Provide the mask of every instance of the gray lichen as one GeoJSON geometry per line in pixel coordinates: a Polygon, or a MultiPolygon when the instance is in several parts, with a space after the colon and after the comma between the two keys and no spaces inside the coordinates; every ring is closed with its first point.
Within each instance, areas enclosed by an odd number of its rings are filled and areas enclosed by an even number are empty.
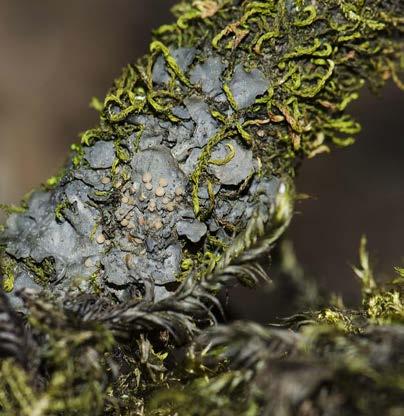
{"type": "MultiPolygon", "coordinates": [[[[117,165],[123,179],[114,179],[113,170],[119,157],[113,136],[95,141],[84,148],[83,158],[79,166],[70,165],[60,185],[52,191],[34,193],[29,202],[27,211],[21,215],[13,215],[8,219],[4,236],[7,241],[6,253],[17,260],[16,287],[29,280],[52,288],[52,292],[63,294],[77,290],[91,290],[90,280],[97,276],[97,290],[117,301],[145,295],[147,286],[153,285],[156,301],[170,294],[164,286],[177,282],[180,275],[182,262],[193,245],[206,246],[208,236],[217,236],[225,244],[232,239],[235,232],[245,227],[255,208],[261,191],[256,192],[258,180],[258,160],[240,136],[220,142],[211,152],[208,170],[212,180],[209,190],[206,183],[201,183],[198,193],[202,209],[211,211],[211,216],[203,220],[196,218],[193,208],[191,176],[201,159],[203,150],[220,129],[220,122],[211,115],[216,106],[210,104],[210,99],[222,95],[223,75],[227,65],[221,56],[210,51],[204,62],[193,64],[197,51],[193,48],[172,48],[171,53],[182,71],[188,71],[192,83],[201,88],[201,94],[182,86],[183,104],[173,108],[173,113],[181,122],[165,121],[153,114],[131,115],[126,122],[143,127],[138,139],[133,133],[120,138],[119,145],[129,156],[128,162],[117,165]],[[54,270],[44,283],[27,264],[27,260],[39,265],[46,259],[53,259],[54,270]],[[229,204],[227,195],[241,186],[245,195],[234,204],[229,204]],[[54,211],[62,205],[59,219],[54,211]],[[225,160],[232,153],[230,160],[225,160]]],[[[240,109],[251,105],[259,94],[263,94],[269,85],[260,71],[247,72],[238,64],[230,86],[240,109]]],[[[153,80],[157,85],[167,84],[171,79],[164,58],[160,55],[153,66],[153,80]]],[[[222,113],[233,114],[231,104],[222,98],[220,104],[222,113]]],[[[277,190],[274,186],[265,202],[273,203],[277,190]]]]}
{"type": "Polygon", "coordinates": [[[269,89],[269,81],[260,70],[254,69],[250,72],[245,71],[242,64],[238,64],[235,68],[233,77],[229,86],[239,109],[247,108],[253,104],[258,96],[262,95],[269,89]]]}

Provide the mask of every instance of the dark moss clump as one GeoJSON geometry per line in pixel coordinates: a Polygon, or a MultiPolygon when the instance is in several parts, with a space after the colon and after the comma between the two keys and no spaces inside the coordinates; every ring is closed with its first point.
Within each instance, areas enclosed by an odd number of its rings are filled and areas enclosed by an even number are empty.
{"type": "MultiPolygon", "coordinates": [[[[107,415],[264,415],[268,414],[349,415],[398,415],[403,409],[403,393],[402,376],[404,365],[401,354],[404,344],[404,272],[397,268],[397,276],[391,283],[381,286],[373,279],[367,254],[362,244],[360,267],[354,270],[362,282],[363,306],[355,310],[345,308],[341,301],[317,311],[302,313],[266,326],[248,322],[235,322],[226,326],[220,325],[203,332],[191,343],[179,349],[170,343],[170,330],[152,331],[132,337],[127,337],[127,328],[113,326],[113,318],[118,312],[109,309],[108,305],[85,297],[61,308],[55,301],[26,292],[23,296],[29,315],[30,335],[25,334],[20,321],[11,310],[6,299],[2,298],[2,313],[12,317],[8,321],[0,320],[0,337],[10,340],[0,348],[1,354],[10,357],[2,362],[0,372],[0,406],[4,415],[32,415],[33,409],[44,415],[102,414],[107,415]]],[[[134,311],[127,307],[124,312],[130,315],[134,311]]]]}

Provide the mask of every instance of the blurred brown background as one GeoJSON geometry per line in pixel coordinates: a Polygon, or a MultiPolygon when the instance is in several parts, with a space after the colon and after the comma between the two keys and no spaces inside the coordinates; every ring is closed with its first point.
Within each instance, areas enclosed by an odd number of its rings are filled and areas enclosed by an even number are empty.
{"type": "MultiPolygon", "coordinates": [[[[172,19],[168,10],[175,0],[70,0],[66,2],[51,0],[0,0],[0,202],[16,202],[28,191],[54,174],[63,163],[69,144],[77,140],[77,134],[97,123],[97,114],[87,106],[92,96],[102,97],[123,65],[146,52],[151,29],[172,19]]],[[[290,231],[299,257],[307,270],[329,289],[342,294],[350,303],[358,299],[357,286],[349,265],[356,262],[360,234],[366,233],[377,270],[384,276],[391,275],[392,265],[404,265],[404,145],[401,122],[404,100],[404,95],[392,85],[388,85],[379,98],[364,91],[362,98],[351,107],[354,114],[364,127],[354,147],[318,157],[303,166],[298,182],[298,190],[313,196],[311,200],[301,202],[290,231]]],[[[263,303],[257,303],[253,293],[245,296],[239,314],[243,317],[243,309],[254,307],[256,316],[263,309],[263,303]]]]}

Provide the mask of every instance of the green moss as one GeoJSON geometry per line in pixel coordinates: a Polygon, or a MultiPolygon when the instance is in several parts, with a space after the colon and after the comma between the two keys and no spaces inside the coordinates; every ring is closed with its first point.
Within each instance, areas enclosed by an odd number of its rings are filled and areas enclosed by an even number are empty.
{"type": "Polygon", "coordinates": [[[199,157],[194,171],[191,176],[191,180],[193,184],[192,194],[192,198],[194,207],[194,211],[196,215],[200,216],[200,204],[198,195],[199,189],[200,179],[203,172],[209,163],[210,158],[214,147],[219,143],[224,140],[234,135],[234,130],[229,129],[230,127],[226,125],[219,130],[215,135],[210,138],[207,144],[203,149],[199,157]]]}
{"type": "Polygon", "coordinates": [[[86,131],[80,134],[81,144],[87,146],[91,146],[103,136],[103,130],[100,128],[95,128],[86,131]]]}
{"type": "Polygon", "coordinates": [[[319,313],[317,317],[318,322],[334,327],[340,331],[348,333],[361,333],[360,328],[357,328],[355,324],[352,320],[350,316],[343,311],[336,309],[327,308],[319,313]]]}
{"type": "Polygon", "coordinates": [[[81,145],[77,144],[72,144],[71,147],[71,151],[73,152],[72,161],[74,167],[76,167],[80,166],[84,157],[84,151],[81,145]]]}
{"type": "Polygon", "coordinates": [[[223,90],[225,93],[230,104],[235,111],[239,110],[238,109],[238,106],[236,101],[231,91],[231,90],[227,84],[224,84],[223,86],[223,90]]]}
{"type": "Polygon", "coordinates": [[[68,208],[70,207],[70,203],[66,200],[61,202],[60,202],[56,205],[55,210],[55,217],[57,221],[62,222],[64,221],[64,216],[63,211],[68,208]]]}
{"type": "Polygon", "coordinates": [[[25,416],[50,414],[55,415],[73,415],[77,414],[90,415],[101,414],[104,405],[103,390],[105,362],[103,356],[113,348],[114,340],[110,333],[102,328],[94,325],[84,329],[79,329],[69,325],[67,318],[63,313],[57,311],[54,305],[48,304],[46,310],[42,309],[44,303],[39,302],[29,319],[34,336],[39,330],[46,338],[47,346],[37,358],[49,367],[48,379],[40,388],[37,382],[33,388],[31,376],[15,362],[11,360],[1,360],[0,365],[0,404],[1,414],[5,416],[18,415],[25,416]]]}
{"type": "Polygon", "coordinates": [[[90,286],[93,293],[99,296],[102,292],[102,288],[100,284],[100,272],[98,269],[97,271],[93,273],[90,277],[90,286]]]}
{"type": "Polygon", "coordinates": [[[89,106],[98,112],[102,112],[104,107],[103,103],[96,97],[93,97],[90,102],[89,106]]]}
{"type": "Polygon", "coordinates": [[[50,190],[58,186],[65,175],[67,171],[66,168],[61,168],[58,173],[45,181],[44,185],[45,190],[50,190]]]}
{"type": "Polygon", "coordinates": [[[360,251],[360,268],[354,268],[355,273],[361,281],[363,296],[363,307],[366,312],[367,316],[371,321],[380,325],[385,324],[399,323],[404,324],[404,278],[400,268],[396,269],[399,277],[393,280],[393,284],[381,286],[376,283],[370,264],[369,255],[366,249],[366,238],[362,237],[360,251]]]}
{"type": "Polygon", "coordinates": [[[8,293],[13,291],[14,288],[15,274],[16,261],[3,253],[0,252],[0,275],[2,275],[2,279],[1,282],[3,290],[8,293]]]}
{"type": "Polygon", "coordinates": [[[0,204],[0,210],[4,211],[7,215],[16,214],[20,214],[25,212],[26,211],[26,207],[13,205],[14,204],[0,204]]]}
{"type": "Polygon", "coordinates": [[[23,261],[24,265],[34,274],[34,278],[39,284],[43,285],[47,285],[52,278],[55,277],[55,273],[54,258],[47,258],[43,260],[43,261],[39,263],[35,261],[31,258],[25,258],[23,261]]]}

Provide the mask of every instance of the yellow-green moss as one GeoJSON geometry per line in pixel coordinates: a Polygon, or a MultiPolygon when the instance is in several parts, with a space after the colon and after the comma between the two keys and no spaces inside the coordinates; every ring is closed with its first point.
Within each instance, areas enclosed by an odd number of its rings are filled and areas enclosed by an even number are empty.
{"type": "Polygon", "coordinates": [[[4,254],[0,254],[0,274],[2,277],[2,287],[5,292],[12,292],[14,288],[15,274],[16,261],[4,254]]]}

